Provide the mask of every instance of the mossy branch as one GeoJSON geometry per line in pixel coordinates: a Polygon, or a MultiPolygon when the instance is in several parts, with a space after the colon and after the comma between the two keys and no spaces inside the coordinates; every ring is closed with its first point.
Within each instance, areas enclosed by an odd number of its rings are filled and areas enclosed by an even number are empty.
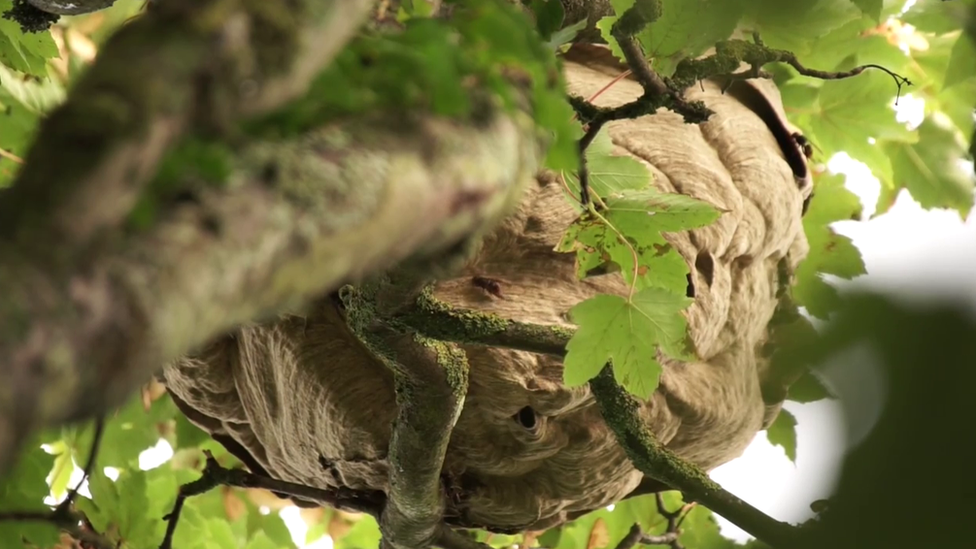
{"type": "Polygon", "coordinates": [[[423,549],[433,544],[443,528],[446,495],[441,483],[441,474],[449,441],[467,393],[469,366],[465,354],[457,345],[391,329],[389,320],[410,304],[423,289],[419,272],[409,269],[400,269],[356,288],[346,287],[339,292],[349,326],[368,349],[393,372],[397,407],[388,453],[390,465],[388,498],[379,517],[383,549],[423,549]]]}
{"type": "Polygon", "coordinates": [[[390,463],[388,499],[379,520],[383,537],[381,549],[424,549],[435,542],[442,523],[446,500],[440,477],[451,433],[462,409],[468,382],[468,366],[465,354],[455,345],[416,336],[400,336],[394,370],[398,413],[394,423],[388,457],[390,463]]]}
{"type": "Polygon", "coordinates": [[[635,466],[645,474],[676,488],[682,492],[687,500],[699,502],[757,538],[775,547],[792,548],[799,539],[799,530],[788,524],[777,521],[724,489],[712,480],[704,471],[685,461],[659,443],[643,423],[638,412],[639,403],[615,381],[611,367],[607,365],[590,383],[590,387],[606,421],[635,466]]]}
{"type": "MultiPolygon", "coordinates": [[[[638,414],[639,403],[616,382],[609,364],[590,383],[590,387],[606,421],[635,466],[647,476],[681,491],[687,498],[699,502],[756,537],[777,547],[790,547],[798,534],[793,526],[777,521],[722,488],[696,466],[684,460],[659,443],[638,414]]],[[[462,343],[488,345],[548,354],[565,358],[565,347],[574,331],[561,327],[552,327],[514,322],[486,313],[456,309],[425,293],[418,301],[415,311],[397,318],[408,328],[433,338],[462,343]],[[533,342],[532,333],[541,336],[533,342]]]]}
{"type": "MultiPolygon", "coordinates": [[[[117,31],[71,90],[68,99],[45,119],[12,187],[0,193],[0,240],[17,243],[26,255],[43,248],[49,262],[66,262],[76,255],[88,253],[85,245],[122,221],[153,174],[165,150],[189,131],[223,132],[243,118],[275,109],[304,91],[315,74],[326,65],[366,19],[371,4],[354,0],[339,0],[324,3],[313,0],[285,3],[236,0],[202,0],[194,2],[163,2],[117,31]],[[56,255],[36,243],[58,244],[56,255]]],[[[106,3],[92,0],[76,4],[93,6],[106,3]]]]}
{"type": "Polygon", "coordinates": [[[5,381],[0,390],[0,470],[9,464],[20,443],[33,428],[72,418],[88,417],[118,403],[163,364],[239,324],[294,309],[363,273],[382,271],[411,256],[436,256],[451,250],[457,242],[482,231],[505,213],[540,167],[541,140],[527,116],[516,113],[467,124],[432,118],[412,118],[409,133],[387,119],[351,119],[292,140],[253,145],[239,157],[224,188],[208,188],[143,232],[124,234],[78,263],[55,271],[7,246],[0,247],[0,354],[5,381]]]}

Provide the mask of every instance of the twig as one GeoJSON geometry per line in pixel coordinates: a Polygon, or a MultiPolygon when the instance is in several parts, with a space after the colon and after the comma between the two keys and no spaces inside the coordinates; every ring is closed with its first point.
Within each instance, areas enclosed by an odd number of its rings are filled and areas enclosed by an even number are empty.
{"type": "MultiPolygon", "coordinates": [[[[367,514],[379,520],[387,502],[381,493],[364,495],[358,492],[343,494],[343,489],[322,489],[275,479],[237,469],[228,469],[221,466],[209,451],[204,451],[206,462],[201,478],[181,486],[172,510],[163,519],[168,521],[167,529],[159,549],[171,549],[174,535],[183,507],[187,498],[205,493],[219,486],[230,486],[240,488],[255,488],[268,490],[289,496],[323,503],[338,509],[367,514]]],[[[446,549],[489,549],[487,545],[466,537],[443,523],[438,523],[431,544],[446,549]]],[[[98,546],[98,549],[113,549],[115,548],[98,546]]]]}
{"type": "Polygon", "coordinates": [[[19,164],[23,164],[23,159],[16,155],[0,147],[0,158],[6,158],[14,162],[19,164]]]}
{"type": "Polygon", "coordinates": [[[655,500],[657,508],[659,514],[666,519],[666,529],[665,533],[659,536],[646,536],[650,538],[664,540],[661,544],[669,545],[673,549],[683,549],[682,544],[677,540],[681,533],[680,525],[688,515],[687,512],[694,504],[686,504],[674,511],[669,511],[666,507],[662,493],[655,493],[655,500]]]}
{"type": "Polygon", "coordinates": [[[615,549],[632,549],[640,540],[643,534],[639,524],[634,523],[627,534],[617,545],[615,549]]]}
{"type": "Polygon", "coordinates": [[[210,452],[205,450],[206,463],[200,478],[181,486],[172,510],[162,518],[169,522],[160,549],[171,549],[173,536],[184,504],[187,498],[203,494],[219,486],[230,486],[240,488],[257,488],[285,494],[289,496],[320,502],[339,509],[379,516],[383,501],[378,497],[363,497],[361,493],[346,495],[342,494],[342,490],[317,488],[291,482],[283,481],[237,469],[228,469],[221,466],[210,452]]]}
{"type": "Polygon", "coordinates": [[[677,532],[667,532],[663,534],[655,535],[643,534],[639,540],[640,544],[645,545],[665,545],[669,546],[673,549],[682,549],[682,544],[678,541],[679,533],[677,532]]]}
{"type": "Polygon", "coordinates": [[[806,68],[799,61],[794,54],[790,52],[786,52],[782,61],[790,65],[802,75],[827,80],[835,80],[844,79],[859,75],[868,69],[875,69],[883,71],[893,79],[897,88],[895,103],[897,106],[901,91],[903,86],[911,86],[912,82],[907,78],[892,71],[883,66],[876,64],[867,64],[856,67],[847,71],[840,71],[832,72],[806,68]]]}
{"type": "Polygon", "coordinates": [[[671,92],[669,88],[659,76],[649,67],[637,42],[633,37],[647,26],[657,20],[661,14],[661,7],[660,0],[637,0],[634,5],[624,12],[611,28],[611,34],[618,43],[632,72],[647,94],[654,95],[665,95],[671,92]]]}
{"type": "MultiPolygon", "coordinates": [[[[451,434],[467,392],[468,370],[466,355],[455,344],[436,341],[404,328],[401,318],[412,310],[420,295],[430,295],[430,287],[422,284],[422,273],[408,270],[395,276],[387,276],[376,282],[342,289],[340,296],[349,311],[356,311],[347,320],[351,329],[375,355],[391,369],[395,379],[397,411],[388,452],[390,467],[387,500],[379,519],[383,539],[380,547],[403,549],[425,548],[434,543],[443,524],[446,500],[441,481],[441,472],[451,434]]],[[[466,246],[462,246],[458,256],[464,258],[466,246]]]]}
{"type": "Polygon", "coordinates": [[[669,524],[669,530],[663,534],[655,535],[646,534],[642,532],[640,525],[635,523],[631,528],[628,533],[617,545],[615,549],[632,549],[636,544],[647,545],[662,545],[671,547],[671,549],[682,549],[681,545],[678,541],[679,533],[676,528],[673,530],[669,524]]]}
{"type": "Polygon", "coordinates": [[[589,185],[589,175],[585,151],[599,132],[606,121],[600,120],[594,120],[588,125],[584,136],[580,139],[578,144],[579,152],[579,161],[578,178],[580,185],[580,200],[581,204],[584,208],[588,206],[590,202],[589,185]]]}
{"type": "Polygon", "coordinates": [[[692,123],[704,121],[710,113],[700,102],[689,103],[682,98],[681,92],[663,80],[648,64],[634,36],[645,27],[659,18],[661,13],[660,0],[637,0],[633,6],[624,12],[611,28],[611,34],[619,44],[632,74],[643,87],[643,96],[632,102],[612,109],[598,109],[587,101],[571,101],[581,120],[588,124],[586,132],[579,144],[579,164],[578,177],[580,184],[580,202],[584,208],[590,204],[589,180],[585,151],[605,123],[616,119],[631,118],[652,113],[658,108],[664,106],[684,116],[686,122],[692,123]]]}

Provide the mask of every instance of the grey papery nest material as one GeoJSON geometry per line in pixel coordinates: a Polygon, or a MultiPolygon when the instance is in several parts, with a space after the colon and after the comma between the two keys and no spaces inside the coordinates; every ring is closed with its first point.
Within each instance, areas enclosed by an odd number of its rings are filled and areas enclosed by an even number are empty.
{"type": "MultiPolygon", "coordinates": [[[[618,154],[630,155],[647,165],[659,190],[685,194],[710,203],[724,212],[714,225],[666,237],[690,266],[696,300],[687,313],[692,338],[701,362],[683,363],[665,358],[660,388],[643,407],[643,416],[658,438],[679,455],[709,470],[740,456],[755,435],[775,418],[782,403],[765,404],[760,389],[768,364],[759,351],[768,338],[768,325],[777,303],[778,264],[785,258],[791,271],[809,250],[801,225],[801,203],[811,189],[800,189],[766,121],[708,80],[687,90],[686,99],[704,101],[715,114],[704,125],[685,124],[678,114],[663,112],[606,126],[618,154]]],[[[306,315],[243,328],[165,369],[165,384],[192,421],[227,444],[251,466],[277,478],[313,486],[383,491],[387,488],[387,447],[396,410],[391,372],[367,352],[330,305],[306,315]]],[[[625,498],[643,481],[604,422],[587,387],[564,388],[561,362],[553,357],[499,348],[464,346],[470,365],[469,391],[447,453],[444,470],[460,493],[448,503],[447,516],[456,524],[504,530],[545,528],[625,498]]],[[[487,237],[478,255],[456,278],[437,283],[434,296],[448,303],[530,323],[570,326],[566,313],[577,303],[599,293],[625,294],[626,286],[617,272],[578,281],[572,255],[552,251],[575,214],[557,180],[541,177],[526,192],[516,212],[487,237]],[[504,292],[500,298],[471,283],[474,275],[498,279],[504,292]]],[[[622,72],[617,67],[592,59],[565,63],[570,92],[588,98],[622,72]]],[[[625,78],[600,95],[595,104],[612,107],[641,95],[639,84],[625,78]]],[[[767,99],[785,122],[779,91],[770,81],[750,81],[767,99]]]]}

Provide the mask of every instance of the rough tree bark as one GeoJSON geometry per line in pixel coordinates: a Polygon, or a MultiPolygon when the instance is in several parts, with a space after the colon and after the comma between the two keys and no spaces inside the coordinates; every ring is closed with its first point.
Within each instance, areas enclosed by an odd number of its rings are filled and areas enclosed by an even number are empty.
{"type": "Polygon", "coordinates": [[[369,3],[352,0],[292,3],[287,12],[262,2],[171,2],[120,30],[61,107],[45,121],[14,185],[0,194],[0,367],[6,380],[0,392],[0,470],[8,465],[25,433],[40,426],[92,415],[119,402],[161,365],[236,325],[295,308],[342,282],[416,254],[438,254],[478,233],[499,217],[537,168],[541,143],[529,119],[500,114],[470,127],[434,119],[349,120],[294,141],[247,146],[225,188],[205,190],[197,203],[174,206],[148,231],[132,233],[125,228],[125,217],[145,187],[166,148],[191,131],[213,131],[245,116],[267,111],[298,95],[366,18],[369,3]]]}

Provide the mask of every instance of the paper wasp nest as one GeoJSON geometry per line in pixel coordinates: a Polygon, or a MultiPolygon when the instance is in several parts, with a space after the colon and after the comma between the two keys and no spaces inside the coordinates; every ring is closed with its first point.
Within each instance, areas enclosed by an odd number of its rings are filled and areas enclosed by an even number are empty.
{"type": "MultiPolygon", "coordinates": [[[[808,252],[801,224],[801,203],[810,190],[800,188],[769,123],[714,83],[706,81],[687,90],[687,99],[704,101],[715,113],[707,123],[692,126],[670,111],[608,125],[616,154],[629,154],[648,165],[656,188],[700,198],[725,212],[714,225],[667,237],[690,267],[696,301],[686,313],[700,363],[665,362],[660,388],[645,405],[644,416],[662,443],[708,470],[739,456],[760,429],[772,422],[781,403],[764,403],[759,388],[767,366],[760,353],[775,305],[779,263],[786,257],[790,271],[808,252]]],[[[272,323],[242,328],[199,353],[167,367],[164,373],[169,390],[191,420],[223,442],[250,467],[283,480],[322,487],[342,486],[354,491],[384,491],[387,474],[386,452],[395,410],[392,375],[364,349],[329,305],[305,317],[286,317],[272,323]]],[[[504,349],[469,346],[470,385],[465,407],[452,436],[444,469],[456,492],[447,512],[451,523],[502,530],[541,529],[620,500],[634,490],[642,480],[604,423],[587,387],[568,389],[561,385],[561,362],[551,357],[504,349]]],[[[435,296],[449,303],[531,323],[568,325],[567,310],[596,293],[625,293],[625,285],[617,273],[578,280],[572,254],[554,253],[553,248],[575,216],[558,183],[542,177],[527,191],[517,211],[487,238],[479,256],[456,278],[438,283],[435,296]],[[497,280],[500,297],[471,281],[476,276],[497,280]]],[[[565,64],[570,92],[588,99],[623,71],[585,54],[565,64]]],[[[613,106],[638,97],[642,91],[634,80],[622,79],[597,97],[596,105],[613,106]]],[[[771,82],[752,83],[769,102],[784,124],[780,96],[771,82]]]]}

